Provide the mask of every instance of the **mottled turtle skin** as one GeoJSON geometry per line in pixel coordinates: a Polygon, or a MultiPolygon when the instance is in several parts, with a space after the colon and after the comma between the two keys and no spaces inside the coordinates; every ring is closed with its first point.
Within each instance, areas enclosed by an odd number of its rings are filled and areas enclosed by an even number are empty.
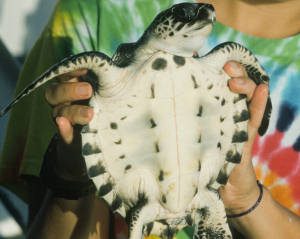
{"type": "MultiPolygon", "coordinates": [[[[158,15],[137,42],[120,45],[112,59],[100,52],[85,52],[65,59],[52,67],[23,91],[2,113],[6,112],[24,96],[28,94],[44,83],[63,74],[80,69],[88,69],[88,78],[95,92],[88,104],[94,108],[94,116],[91,122],[81,129],[82,151],[88,173],[96,186],[98,196],[103,198],[110,206],[112,210],[118,212],[126,218],[129,225],[130,239],[140,239],[146,235],[153,234],[165,238],[172,238],[177,231],[188,225],[194,225],[194,239],[203,238],[232,238],[227,224],[224,206],[217,193],[218,188],[226,183],[229,175],[234,166],[240,162],[243,144],[248,139],[247,126],[249,115],[245,96],[232,93],[227,86],[229,78],[223,70],[224,64],[230,60],[235,60],[245,66],[248,74],[256,84],[264,83],[268,84],[268,77],[251,52],[237,43],[227,42],[217,46],[205,56],[198,57],[196,53],[201,47],[211,30],[215,19],[214,10],[211,5],[196,3],[182,3],[173,6],[158,15]]],[[[269,100],[259,132],[263,134],[267,129],[271,108],[271,104],[269,100]]]]}

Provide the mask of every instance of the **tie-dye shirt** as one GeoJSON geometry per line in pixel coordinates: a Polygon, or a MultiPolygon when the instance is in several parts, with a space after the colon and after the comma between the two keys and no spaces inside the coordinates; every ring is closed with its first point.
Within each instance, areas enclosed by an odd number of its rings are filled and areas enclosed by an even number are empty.
{"type": "MultiPolygon", "coordinates": [[[[288,208],[300,215],[300,152],[300,83],[300,35],[282,39],[273,40],[254,37],[243,34],[223,25],[216,23],[213,31],[201,52],[205,53],[218,44],[225,41],[236,41],[251,49],[269,74],[271,79],[270,86],[273,109],[270,125],[266,135],[256,139],[253,159],[258,177],[271,192],[275,199],[288,208]]],[[[51,65],[66,56],[88,50],[100,50],[111,56],[120,42],[131,42],[137,40],[147,26],[158,12],[174,3],[183,2],[170,0],[151,1],[141,0],[88,0],[84,1],[72,0],[58,1],[56,9],[45,30],[28,57],[17,85],[17,93],[21,89],[51,65]]],[[[24,100],[12,111],[8,128],[6,140],[0,163],[0,180],[14,182],[19,174],[32,175],[38,175],[44,153],[51,137],[56,130],[50,115],[51,110],[44,99],[42,91],[24,100]],[[18,119],[22,119],[22,123],[17,123],[18,119]]],[[[126,237],[120,223],[116,223],[116,229],[119,239],[126,237]]],[[[187,233],[181,232],[177,238],[188,238],[187,233]]]]}
{"type": "Polygon", "coordinates": [[[270,124],[266,135],[262,137],[258,137],[255,144],[253,161],[255,166],[258,178],[269,188],[275,198],[281,203],[296,213],[300,215],[300,115],[300,34],[284,39],[264,39],[251,36],[238,32],[233,29],[217,23],[214,28],[213,32],[208,40],[206,48],[209,49],[218,44],[225,41],[235,41],[240,43],[250,49],[255,54],[270,76],[270,89],[273,108],[270,124]]]}

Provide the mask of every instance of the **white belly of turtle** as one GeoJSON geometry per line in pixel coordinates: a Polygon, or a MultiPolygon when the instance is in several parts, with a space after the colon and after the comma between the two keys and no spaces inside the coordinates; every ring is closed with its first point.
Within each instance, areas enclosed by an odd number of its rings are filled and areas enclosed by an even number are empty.
{"type": "MultiPolygon", "coordinates": [[[[216,224],[225,220],[224,208],[217,195],[211,189],[217,189],[219,185],[216,180],[222,170],[228,175],[234,164],[225,160],[228,154],[237,154],[241,153],[243,143],[238,139],[233,141],[234,136],[246,137],[247,121],[238,119],[243,113],[248,112],[245,100],[238,101],[238,95],[231,92],[227,86],[228,77],[223,70],[217,70],[196,59],[179,57],[159,52],[149,60],[129,79],[124,78],[127,84],[115,94],[109,97],[95,96],[90,103],[94,107],[95,115],[88,127],[82,134],[83,150],[89,174],[100,191],[102,186],[102,195],[110,204],[117,198],[123,202],[118,209],[124,216],[123,209],[127,210],[136,204],[141,196],[146,200],[142,208],[149,207],[146,217],[140,223],[144,225],[152,221],[166,219],[170,224],[178,223],[173,218],[184,218],[190,213],[193,221],[197,209],[215,207],[218,215],[210,215],[211,219],[205,219],[216,224]]],[[[180,220],[181,226],[185,226],[186,222],[180,220]]]]}

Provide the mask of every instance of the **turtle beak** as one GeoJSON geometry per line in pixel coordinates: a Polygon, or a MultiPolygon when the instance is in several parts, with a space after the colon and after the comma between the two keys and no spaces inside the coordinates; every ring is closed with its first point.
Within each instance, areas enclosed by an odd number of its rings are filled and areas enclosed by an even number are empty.
{"type": "Polygon", "coordinates": [[[211,22],[211,23],[215,23],[216,19],[216,16],[214,11],[212,12],[211,13],[209,18],[211,22]]]}
{"type": "Polygon", "coordinates": [[[200,4],[199,9],[198,7],[197,17],[199,18],[203,18],[203,16],[207,15],[207,21],[211,23],[214,23],[216,20],[215,10],[213,6],[214,5],[208,4],[200,4]]]}

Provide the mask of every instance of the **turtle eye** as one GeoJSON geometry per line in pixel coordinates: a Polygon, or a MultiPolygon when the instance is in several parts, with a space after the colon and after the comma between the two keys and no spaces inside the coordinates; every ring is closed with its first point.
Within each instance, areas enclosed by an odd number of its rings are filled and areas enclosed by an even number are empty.
{"type": "Polygon", "coordinates": [[[172,13],[177,20],[184,22],[188,22],[199,19],[203,19],[204,20],[209,18],[210,12],[214,12],[214,8],[209,4],[202,4],[194,3],[196,4],[186,3],[181,3],[183,4],[178,4],[174,6],[171,10],[172,13]]]}
{"type": "Polygon", "coordinates": [[[196,8],[191,4],[181,4],[172,8],[172,13],[174,14],[175,18],[184,22],[189,21],[194,18],[197,13],[196,8]]]}

